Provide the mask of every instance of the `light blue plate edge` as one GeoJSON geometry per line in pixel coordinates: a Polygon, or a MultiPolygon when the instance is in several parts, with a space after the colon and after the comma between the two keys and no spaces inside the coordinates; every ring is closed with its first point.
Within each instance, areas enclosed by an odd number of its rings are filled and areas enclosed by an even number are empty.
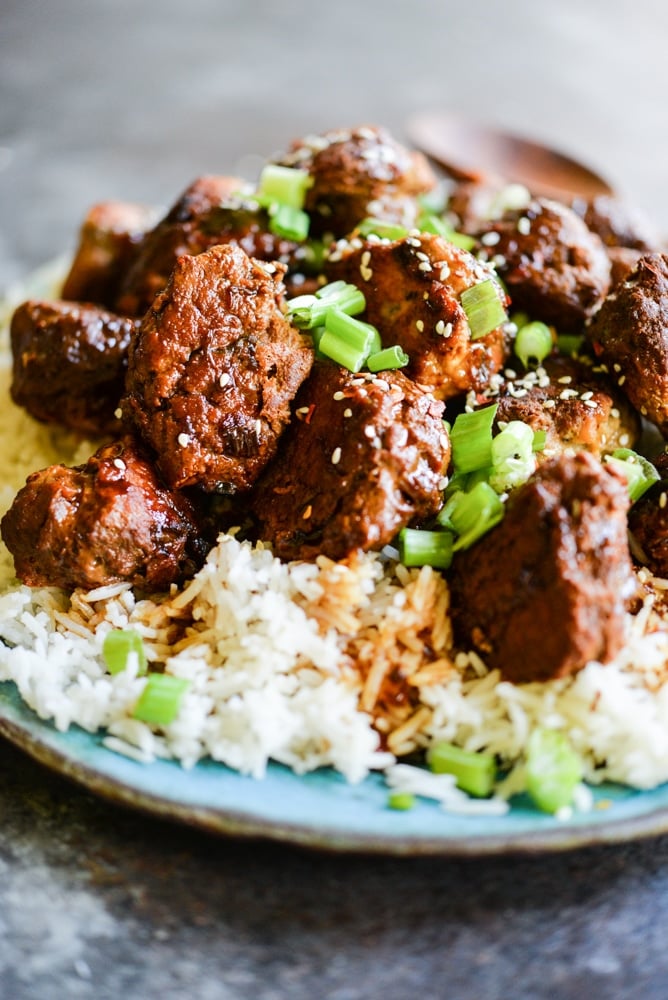
{"type": "Polygon", "coordinates": [[[388,793],[382,775],[376,774],[353,786],[329,768],[299,776],[282,765],[270,763],[264,780],[249,778],[208,759],[187,770],[172,760],[141,764],[105,748],[100,733],[92,734],[76,727],[61,733],[49,722],[41,720],[22,701],[13,682],[0,683],[0,733],[36,759],[92,791],[118,803],[217,833],[261,837],[331,850],[356,850],[392,854],[432,854],[473,855],[565,849],[668,832],[668,784],[644,793],[609,784],[594,790],[595,808],[562,821],[542,814],[521,798],[515,801],[509,814],[501,816],[459,816],[446,813],[436,803],[420,800],[413,810],[401,812],[387,808],[388,793]]]}

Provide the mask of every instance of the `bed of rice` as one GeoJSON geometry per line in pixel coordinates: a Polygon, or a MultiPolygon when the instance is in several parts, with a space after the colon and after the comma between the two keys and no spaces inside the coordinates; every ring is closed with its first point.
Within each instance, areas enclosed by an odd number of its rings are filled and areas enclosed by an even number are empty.
{"type": "MultiPolygon", "coordinates": [[[[329,764],[354,783],[374,769],[387,769],[390,785],[422,791],[421,773],[395,761],[435,740],[448,740],[472,750],[486,749],[509,764],[520,760],[530,732],[538,725],[563,729],[583,758],[588,782],[610,779],[645,789],[668,780],[668,632],[657,607],[668,584],[644,576],[648,595],[643,611],[627,620],[628,643],[613,664],[590,663],[574,677],[545,684],[512,685],[488,670],[476,654],[453,650],[446,581],[432,569],[407,570],[386,555],[368,555],[340,565],[323,558],[312,564],[282,564],[264,547],[241,542],[232,535],[222,536],[201,570],[183,589],[149,599],[122,585],[68,595],[54,589],[30,589],[16,583],[10,554],[0,546],[0,680],[14,681],[26,703],[61,730],[76,724],[90,731],[105,729],[107,746],[143,761],[172,756],[188,768],[207,756],[261,779],[270,760],[284,763],[300,773],[329,764]],[[190,681],[176,722],[159,731],[131,717],[145,681],[132,661],[124,672],[109,676],[100,655],[105,634],[114,627],[131,627],[143,635],[149,661],[190,681]]],[[[0,513],[4,512],[29,473],[59,460],[72,465],[86,460],[96,445],[36,423],[9,402],[9,355],[6,323],[0,347],[0,398],[4,399],[0,429],[0,513]]],[[[502,800],[469,805],[448,778],[424,790],[452,809],[504,809],[502,800]]]]}

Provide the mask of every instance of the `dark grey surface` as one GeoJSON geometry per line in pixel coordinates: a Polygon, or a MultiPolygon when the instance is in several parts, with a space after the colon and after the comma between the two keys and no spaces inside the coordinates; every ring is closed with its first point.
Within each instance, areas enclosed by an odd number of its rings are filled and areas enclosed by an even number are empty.
{"type": "MultiPolygon", "coordinates": [[[[0,287],[69,246],[87,204],[108,196],[166,203],[198,173],[238,170],[245,154],[265,155],[306,130],[379,121],[400,133],[408,113],[441,104],[551,141],[591,161],[668,228],[668,82],[664,59],[668,7],[646,1],[566,0],[549,6],[525,0],[468,4],[422,0],[395,4],[341,0],[337,4],[152,0],[0,0],[0,287]]],[[[668,839],[541,857],[471,861],[322,856],[275,845],[213,838],[114,808],[47,773],[8,745],[0,749],[0,996],[10,998],[139,998],[397,1000],[413,997],[488,1000],[665,998],[668,993],[668,839]]]]}

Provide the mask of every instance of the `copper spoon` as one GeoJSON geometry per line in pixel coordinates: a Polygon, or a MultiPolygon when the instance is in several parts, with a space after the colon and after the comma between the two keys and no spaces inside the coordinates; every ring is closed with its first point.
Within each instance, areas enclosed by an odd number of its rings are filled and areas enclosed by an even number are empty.
{"type": "Polygon", "coordinates": [[[506,180],[524,184],[532,193],[545,195],[562,200],[570,200],[576,197],[590,199],[597,195],[613,195],[613,189],[605,179],[583,164],[560,152],[517,135],[461,118],[454,114],[439,112],[424,112],[413,116],[407,123],[406,132],[412,143],[455,180],[492,182],[506,180]]]}

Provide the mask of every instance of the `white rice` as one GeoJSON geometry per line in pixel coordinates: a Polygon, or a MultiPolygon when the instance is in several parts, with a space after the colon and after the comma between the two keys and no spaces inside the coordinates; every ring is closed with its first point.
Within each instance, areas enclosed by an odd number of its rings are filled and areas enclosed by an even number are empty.
{"type": "MultiPolygon", "coordinates": [[[[590,663],[573,678],[541,684],[512,685],[488,670],[477,654],[454,651],[447,614],[448,585],[432,570],[410,571],[396,564],[389,553],[366,556],[341,567],[329,562],[281,564],[266,547],[240,542],[232,534],[222,536],[200,572],[182,590],[151,600],[139,600],[129,587],[120,585],[69,595],[54,589],[31,589],[17,584],[10,554],[0,546],[0,680],[14,681],[27,705],[62,731],[75,724],[89,731],[106,730],[106,746],[144,762],[171,756],[188,769],[206,756],[261,779],[270,760],[282,762],[300,773],[330,765],[353,783],[384,767],[391,787],[436,798],[451,811],[501,813],[507,806],[503,797],[473,804],[449,780],[397,762],[396,758],[441,739],[497,755],[510,766],[521,760],[530,732],[539,725],[564,731],[584,761],[587,782],[609,779],[646,790],[668,779],[668,632],[650,602],[637,617],[627,616],[627,645],[613,664],[590,663]],[[105,634],[118,626],[136,629],[144,638],[148,659],[190,682],[175,722],[159,730],[133,718],[133,709],[146,682],[133,660],[122,673],[108,675],[101,654],[105,634]],[[415,698],[403,709],[383,700],[384,684],[398,665],[415,698]],[[394,753],[382,750],[379,730],[394,753]]],[[[0,513],[4,512],[30,472],[59,461],[72,465],[85,461],[96,444],[36,423],[9,402],[9,355],[6,327],[0,345],[0,398],[4,399],[0,441],[0,513]]],[[[591,805],[587,790],[579,789],[575,808],[591,805]]],[[[656,590],[666,590],[666,581],[656,581],[656,590]]],[[[512,775],[504,793],[512,792],[512,775]]]]}

